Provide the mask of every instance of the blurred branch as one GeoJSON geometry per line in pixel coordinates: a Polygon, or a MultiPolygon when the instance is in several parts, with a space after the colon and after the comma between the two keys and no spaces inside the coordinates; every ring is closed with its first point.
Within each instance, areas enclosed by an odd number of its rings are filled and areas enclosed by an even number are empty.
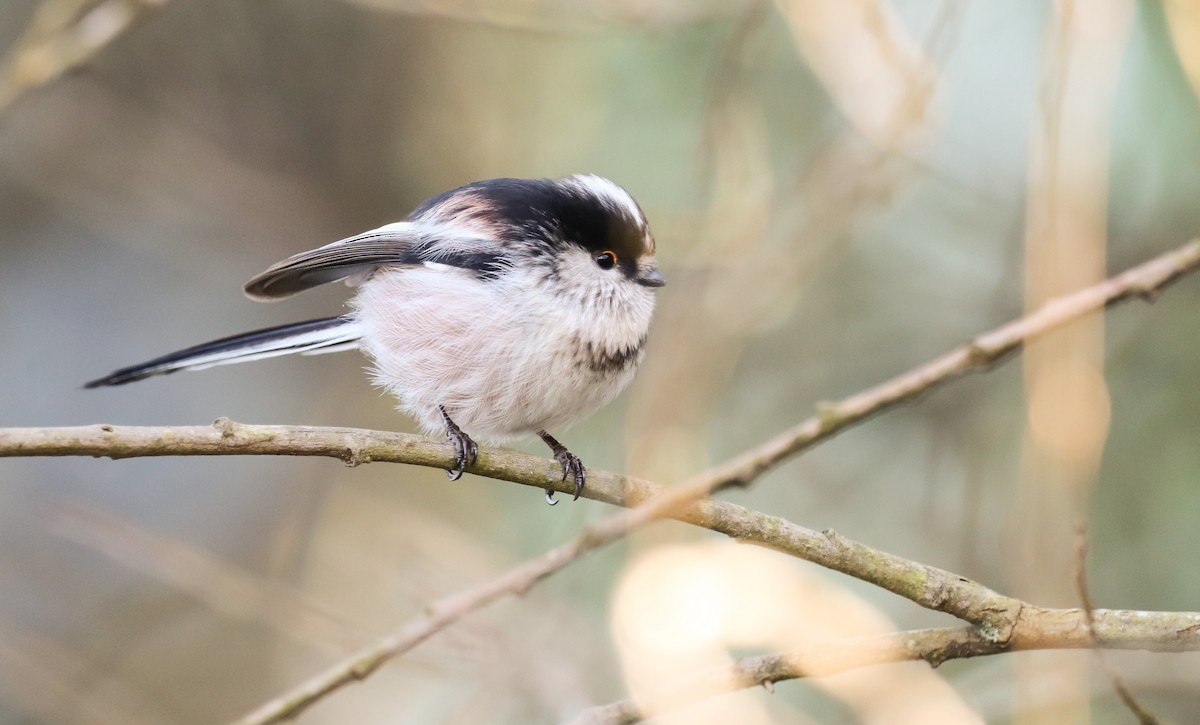
{"type": "Polygon", "coordinates": [[[26,92],[50,83],[90,60],[137,21],[168,2],[168,0],[44,0],[10,54],[0,65],[0,113],[26,92]]]}
{"type": "MultiPolygon", "coordinates": [[[[948,612],[980,626],[979,635],[994,643],[1009,643],[1024,604],[955,575],[878,551],[828,532],[821,534],[724,502],[698,499],[729,485],[745,486],[787,458],[859,422],[969,372],[986,369],[1018,351],[1027,342],[1069,322],[1135,296],[1152,299],[1176,279],[1200,267],[1200,241],[1194,241],[1106,281],[1052,301],[1030,315],[989,332],[927,364],[838,403],[821,407],[820,414],[770,441],[679,486],[668,489],[606,472],[591,472],[585,496],[634,508],[589,526],[570,541],[485,583],[434,602],[424,614],[374,645],[249,714],[242,722],[261,723],[287,719],[341,686],[365,678],[391,658],[415,646],[444,627],[502,597],[523,592],[576,559],[658,519],[672,517],[793,554],[884,587],[926,607],[948,612]]],[[[212,427],[142,428],[104,425],[73,428],[0,429],[0,457],[50,455],[134,456],[275,454],[331,456],[353,465],[370,461],[390,461],[445,468],[453,456],[448,443],[410,435],[348,429],[240,425],[221,418],[212,427]]],[[[485,449],[471,473],[565,492],[559,468],[551,461],[508,450],[485,449]]]]}
{"type": "Polygon", "coordinates": [[[774,682],[807,677],[823,677],[861,668],[888,663],[924,661],[935,668],[945,661],[1020,651],[1056,649],[1131,649],[1161,652],[1200,651],[1200,613],[1067,609],[1048,609],[1025,606],[1007,643],[992,641],[971,626],[919,630],[816,644],[803,650],[741,659],[731,666],[703,672],[647,698],[622,701],[589,709],[571,721],[570,725],[625,725],[694,705],[700,700],[761,685],[772,691],[774,682]]]}
{"type": "MultiPolygon", "coordinates": [[[[1110,209],[1112,126],[1121,103],[1118,92],[1138,8],[1135,0],[1057,0],[1046,4],[1045,44],[1040,63],[1038,106],[1030,121],[1024,231],[1025,309],[1034,310],[1053,297],[1104,280],[1107,267],[1110,209]]],[[[1027,600],[1062,602],[1075,598],[1072,526],[1088,515],[1112,420],[1112,400],[1105,374],[1105,320],[1092,316],[1033,349],[1024,359],[1025,424],[1019,473],[1012,501],[1006,560],[1013,594],[1027,600]]],[[[1025,658],[1014,664],[1014,704],[1032,722],[1073,722],[1091,719],[1092,679],[1087,657],[1051,655],[1025,658]],[[1056,699],[1053,704],[1039,702],[1047,667],[1057,675],[1056,699]]]]}

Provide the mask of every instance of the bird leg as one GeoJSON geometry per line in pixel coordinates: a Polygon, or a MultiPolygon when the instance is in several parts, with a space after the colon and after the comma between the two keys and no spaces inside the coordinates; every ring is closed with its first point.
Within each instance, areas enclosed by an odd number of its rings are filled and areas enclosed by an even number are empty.
{"type": "MultiPolygon", "coordinates": [[[[559,442],[544,430],[539,430],[538,434],[551,449],[553,457],[562,465],[563,475],[562,480],[566,482],[568,475],[572,476],[574,484],[574,500],[578,499],[585,484],[586,476],[585,468],[580,459],[569,451],[559,442]]],[[[549,488],[545,490],[547,503],[551,505],[555,505],[554,491],[549,488]]]]}
{"type": "Polygon", "coordinates": [[[439,405],[438,408],[441,414],[446,434],[454,448],[455,456],[455,464],[453,468],[445,471],[450,480],[454,481],[459,479],[467,467],[474,465],[476,461],[478,448],[477,444],[452,421],[444,407],[439,405]]]}

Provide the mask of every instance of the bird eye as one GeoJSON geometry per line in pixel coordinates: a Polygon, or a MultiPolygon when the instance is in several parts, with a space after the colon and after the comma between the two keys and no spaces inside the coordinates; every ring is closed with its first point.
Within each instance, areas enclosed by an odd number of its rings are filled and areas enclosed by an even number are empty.
{"type": "Polygon", "coordinates": [[[594,259],[598,266],[604,270],[611,270],[616,264],[617,260],[617,256],[614,252],[606,250],[597,254],[594,259]]]}

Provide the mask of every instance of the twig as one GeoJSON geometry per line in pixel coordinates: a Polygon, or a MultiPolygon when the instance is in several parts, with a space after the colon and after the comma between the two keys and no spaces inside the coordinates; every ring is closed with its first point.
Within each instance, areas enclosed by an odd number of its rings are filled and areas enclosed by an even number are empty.
{"type": "MultiPolygon", "coordinates": [[[[1152,299],[1175,280],[1200,266],[1200,241],[1194,241],[1106,281],[1052,301],[1033,314],[987,333],[931,362],[833,405],[823,406],[818,415],[758,447],[681,485],[644,499],[648,488],[635,480],[604,474],[595,477],[624,489],[620,504],[638,506],[590,526],[569,542],[469,590],[439,600],[423,615],[367,650],[331,668],[245,717],[241,723],[267,723],[289,718],[341,686],[366,677],[387,660],[412,647],[458,619],[508,594],[519,594],[586,553],[611,543],[634,529],[663,517],[706,520],[720,502],[697,500],[726,486],[745,486],[787,458],[866,419],[969,372],[983,370],[1014,354],[1027,342],[1069,322],[1135,296],[1152,299]]],[[[223,419],[210,429],[134,429],[138,435],[131,439],[113,425],[70,429],[0,429],[0,455],[92,455],[96,456],[278,454],[334,456],[350,464],[374,460],[393,460],[444,467],[450,459],[449,446],[413,436],[333,429],[335,446],[324,435],[328,429],[237,425],[223,419]],[[183,445],[178,436],[182,431],[198,434],[183,445]],[[399,444],[398,450],[379,446],[381,440],[399,444]],[[280,446],[281,439],[302,445],[280,446]]],[[[886,554],[878,570],[871,555],[881,553],[828,532],[823,546],[804,529],[799,546],[815,562],[819,555],[837,564],[838,571],[864,569],[866,581],[889,581],[888,576],[913,565],[935,580],[922,577],[897,584],[914,601],[949,612],[962,604],[947,596],[953,575],[886,554]]],[[[541,458],[533,467],[522,467],[514,452],[487,450],[471,472],[563,491],[548,462],[541,458]]],[[[988,641],[1008,642],[1021,609],[1020,602],[990,592],[1003,603],[998,610],[968,605],[975,616],[959,615],[983,625],[980,632],[988,641]]],[[[773,534],[761,542],[776,549],[779,543],[773,534]]]]}
{"type": "Polygon", "coordinates": [[[590,708],[571,721],[569,725],[627,725],[686,707],[704,699],[743,689],[791,679],[826,676],[880,664],[922,660],[935,667],[948,660],[962,659],[1015,651],[1092,648],[1148,650],[1162,652],[1194,651],[1200,648],[1200,613],[1156,612],[1111,610],[1051,609],[1025,607],[1009,642],[993,642],[971,626],[919,630],[815,644],[800,651],[741,659],[729,667],[706,671],[647,697],[590,708]]]}
{"type": "Polygon", "coordinates": [[[1100,639],[1097,633],[1097,626],[1096,610],[1092,601],[1086,573],[1086,564],[1088,549],[1087,530],[1086,523],[1080,522],[1076,530],[1076,584],[1081,601],[1085,625],[1082,629],[1086,632],[1090,645],[1094,649],[1097,660],[1107,675],[1115,692],[1128,709],[1135,715],[1141,725],[1160,725],[1160,721],[1143,707],[1126,685],[1120,675],[1111,665],[1100,649],[1100,639]]]}

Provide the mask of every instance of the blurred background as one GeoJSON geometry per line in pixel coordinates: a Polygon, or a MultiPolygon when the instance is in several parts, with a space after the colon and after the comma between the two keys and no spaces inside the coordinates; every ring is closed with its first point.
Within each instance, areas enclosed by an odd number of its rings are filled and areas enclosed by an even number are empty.
{"type": "MultiPolygon", "coordinates": [[[[338,313],[347,294],[340,285],[267,306],[243,298],[240,283],[278,259],[400,218],[427,196],[479,178],[597,172],[627,187],[652,221],[666,278],[645,366],[628,394],[560,438],[591,466],[673,483],[754,445],[833,401],[916,365],[1051,298],[1175,247],[1200,232],[1200,12],[1189,2],[602,0],[6,0],[0,10],[0,426],[204,424],[222,415],[243,422],[414,429],[367,381],[359,355],[284,358],[84,392],[82,381],[168,351],[248,329],[338,313]]],[[[612,510],[588,500],[546,507],[539,491],[470,476],[451,484],[440,471],[380,464],[349,469],[330,459],[238,458],[0,460],[0,721],[18,723],[213,723],[235,718],[418,614],[423,603],[466,587],[561,542],[612,510]]],[[[1071,327],[992,373],[963,380],[847,433],[728,497],[742,504],[955,572],[1045,606],[1079,606],[1075,526],[1087,520],[1091,595],[1097,607],[1200,610],[1197,422],[1200,418],[1200,280],[1187,279],[1151,306],[1138,302],[1071,327]]],[[[861,632],[953,624],[952,620],[846,577],[665,522],[570,566],[520,599],[495,604],[304,714],[302,723],[534,723],[568,720],[585,707],[631,696],[733,658],[861,632]]],[[[1130,722],[1091,653],[1037,654],[882,668],[820,682],[798,681],[709,701],[658,722],[1130,722]]],[[[1112,652],[1107,659],[1152,713],[1179,722],[1199,721],[1200,656],[1112,652]]]]}

